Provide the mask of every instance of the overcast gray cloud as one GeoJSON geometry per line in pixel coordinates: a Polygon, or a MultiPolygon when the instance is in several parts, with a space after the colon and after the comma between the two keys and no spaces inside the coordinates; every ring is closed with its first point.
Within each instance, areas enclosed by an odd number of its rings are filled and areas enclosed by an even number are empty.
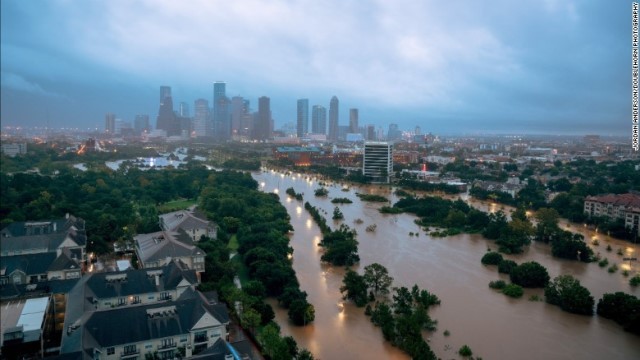
{"type": "Polygon", "coordinates": [[[267,1],[255,0],[221,1],[202,0],[182,1],[138,0],[90,1],[68,0],[32,1],[2,0],[2,124],[40,120],[23,112],[26,101],[32,102],[55,93],[68,96],[57,105],[58,118],[78,126],[101,126],[104,113],[110,110],[129,120],[137,113],[157,114],[157,90],[160,85],[172,85],[175,99],[192,103],[197,97],[212,98],[212,82],[226,80],[229,95],[243,95],[256,103],[257,96],[270,95],[276,125],[295,120],[295,99],[309,97],[312,104],[327,105],[333,94],[341,99],[341,123],[346,123],[348,107],[359,107],[363,122],[386,126],[393,121],[408,129],[418,125],[427,131],[479,131],[522,132],[533,131],[592,132],[605,130],[624,134],[630,123],[630,2],[552,0],[538,1],[344,1],[267,1]]]}

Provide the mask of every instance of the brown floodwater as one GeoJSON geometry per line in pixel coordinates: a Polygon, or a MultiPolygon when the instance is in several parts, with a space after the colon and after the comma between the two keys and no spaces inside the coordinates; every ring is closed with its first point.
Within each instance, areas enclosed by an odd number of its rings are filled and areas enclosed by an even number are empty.
{"type": "MultiPolygon", "coordinates": [[[[385,265],[394,279],[394,286],[418,286],[435,293],[443,303],[430,309],[429,314],[438,321],[437,332],[424,334],[437,356],[443,359],[458,359],[457,350],[466,343],[473,351],[474,356],[493,359],[640,359],[640,337],[624,332],[619,325],[607,319],[570,314],[544,302],[528,300],[531,295],[543,296],[543,289],[525,289],[525,295],[519,299],[512,299],[489,288],[488,282],[499,279],[508,280],[508,276],[498,273],[495,266],[484,267],[479,261],[488,248],[496,249],[495,244],[479,235],[464,234],[443,238],[432,238],[414,223],[415,217],[409,214],[392,215],[380,214],[377,209],[384,204],[361,202],[355,192],[382,194],[393,202],[397,201],[390,188],[372,185],[362,187],[350,186],[348,191],[343,191],[343,185],[333,183],[327,187],[330,196],[323,198],[314,197],[313,192],[320,186],[318,179],[296,173],[287,175],[270,171],[253,174],[264,192],[277,192],[290,215],[294,232],[291,236],[291,245],[294,249],[293,264],[302,289],[308,293],[308,300],[315,306],[316,318],[313,324],[303,327],[292,326],[287,320],[286,311],[275,306],[277,322],[281,325],[283,334],[293,336],[300,345],[310,350],[317,359],[408,359],[407,355],[385,342],[379,329],[371,324],[363,309],[342,300],[339,290],[345,269],[320,263],[321,249],[316,245],[320,240],[320,231],[300,202],[284,194],[288,186],[304,194],[304,200],[323,210],[330,225],[337,226],[342,222],[357,230],[361,262],[355,269],[362,272],[362,267],[375,262],[385,265]],[[335,206],[330,202],[334,197],[348,197],[353,204],[338,205],[346,218],[340,222],[330,220],[335,206]],[[366,232],[365,227],[377,224],[376,232],[366,232]],[[355,219],[363,219],[362,224],[356,224],[355,219]],[[449,330],[450,336],[442,335],[445,330],[449,330]]],[[[620,269],[613,274],[595,264],[552,258],[549,245],[533,243],[521,254],[507,257],[518,262],[537,261],[547,268],[552,278],[561,274],[571,274],[580,280],[597,301],[604,293],[622,291],[640,297],[640,289],[631,287],[621,271],[628,270],[632,275],[640,271],[640,262],[623,261],[623,257],[640,257],[640,246],[605,236],[583,226],[569,225],[568,230],[583,233],[590,244],[596,238],[600,244],[592,248],[620,269]],[[619,248],[624,255],[617,255],[619,248]],[[605,250],[611,244],[612,251],[605,250]]],[[[473,205],[488,211],[497,211],[501,206],[464,198],[473,205]]]]}

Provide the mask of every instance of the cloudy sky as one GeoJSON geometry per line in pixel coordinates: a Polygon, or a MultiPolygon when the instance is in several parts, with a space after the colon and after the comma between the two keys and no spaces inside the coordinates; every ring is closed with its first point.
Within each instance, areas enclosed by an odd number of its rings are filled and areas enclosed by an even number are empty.
{"type": "Polygon", "coordinates": [[[227,82],[227,96],[241,95],[250,100],[255,111],[258,96],[270,96],[276,128],[288,122],[295,122],[297,98],[310,98],[310,105],[327,105],[334,94],[340,99],[340,124],[348,124],[348,108],[360,108],[360,123],[386,127],[394,122],[404,129],[420,128],[437,133],[588,133],[629,135],[631,124],[631,1],[581,0],[480,0],[476,1],[398,0],[298,0],[280,1],[258,0],[165,0],[32,0],[1,0],[1,125],[38,126],[49,122],[52,127],[104,127],[104,113],[111,112],[128,122],[137,114],[149,114],[154,123],[158,112],[159,85],[171,85],[175,104],[205,98],[211,102],[213,82],[220,80],[227,82]]]}

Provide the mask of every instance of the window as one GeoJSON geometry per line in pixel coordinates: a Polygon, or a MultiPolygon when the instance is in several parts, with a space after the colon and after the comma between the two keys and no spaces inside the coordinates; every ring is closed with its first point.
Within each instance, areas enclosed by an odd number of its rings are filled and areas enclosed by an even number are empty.
{"type": "Polygon", "coordinates": [[[40,281],[47,281],[47,275],[45,274],[41,275],[40,276],[40,281]]]}
{"type": "Polygon", "coordinates": [[[107,349],[107,355],[113,355],[115,353],[115,349],[114,347],[110,347],[108,348],[107,349]]]}
{"type": "Polygon", "coordinates": [[[172,297],[170,293],[171,292],[161,292],[160,295],[159,300],[170,300],[172,297]]]}
{"type": "Polygon", "coordinates": [[[126,305],[127,303],[127,302],[126,298],[122,297],[120,298],[118,298],[118,306],[126,305]]]}
{"type": "Polygon", "coordinates": [[[207,331],[199,331],[194,333],[194,343],[206,342],[207,340],[207,331]]]}
{"type": "Polygon", "coordinates": [[[140,297],[136,295],[132,297],[132,302],[130,303],[134,304],[137,304],[141,302],[140,297]]]}
{"type": "Polygon", "coordinates": [[[133,354],[137,353],[137,349],[135,344],[133,345],[128,345],[124,346],[123,350],[123,354],[125,355],[129,354],[133,354]]]}
{"type": "Polygon", "coordinates": [[[201,344],[199,344],[194,346],[193,355],[197,354],[201,352],[207,348],[207,344],[205,343],[201,344]]]}

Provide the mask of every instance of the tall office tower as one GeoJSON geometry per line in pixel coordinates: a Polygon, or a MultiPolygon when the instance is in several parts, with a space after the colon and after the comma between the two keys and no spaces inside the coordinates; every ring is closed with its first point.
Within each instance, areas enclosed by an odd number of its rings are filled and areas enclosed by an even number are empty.
{"type": "Polygon", "coordinates": [[[254,122],[254,118],[252,112],[251,113],[250,100],[243,100],[243,105],[245,113],[243,115],[241,119],[240,130],[240,136],[248,138],[251,136],[253,130],[254,122]]]}
{"type": "Polygon", "coordinates": [[[354,108],[352,108],[349,113],[350,115],[349,121],[350,133],[357,133],[359,132],[358,119],[359,114],[358,113],[358,109],[354,108]]]}
{"type": "Polygon", "coordinates": [[[272,130],[272,125],[270,105],[270,97],[263,96],[258,99],[258,110],[253,131],[254,131],[254,139],[259,140],[266,140],[271,138],[272,130]]]}
{"type": "Polygon", "coordinates": [[[370,177],[372,182],[383,183],[388,183],[393,173],[393,145],[388,142],[371,142],[367,141],[364,146],[363,167],[363,175],[370,177]]]}
{"type": "Polygon", "coordinates": [[[314,105],[312,109],[312,133],[317,134],[326,134],[326,108],[322,106],[318,105],[314,105]]]}
{"type": "Polygon", "coordinates": [[[134,130],[136,135],[140,135],[144,133],[148,133],[151,129],[150,128],[149,115],[144,114],[140,114],[135,116],[134,125],[134,130]]]}
{"type": "Polygon", "coordinates": [[[337,97],[333,96],[330,101],[329,110],[329,126],[328,139],[334,142],[338,140],[339,126],[339,101],[337,97]]]}
{"type": "Polygon", "coordinates": [[[417,135],[421,135],[421,128],[420,126],[416,126],[415,129],[414,134],[417,135]]]}
{"type": "Polygon", "coordinates": [[[226,96],[226,83],[224,82],[218,81],[214,83],[213,113],[214,127],[214,136],[220,140],[226,140],[230,139],[231,133],[231,120],[229,114],[229,100],[226,96]]]}
{"type": "Polygon", "coordinates": [[[371,125],[367,125],[366,140],[370,141],[374,141],[378,139],[376,137],[375,126],[370,124],[371,125]]]}
{"type": "Polygon", "coordinates": [[[297,138],[301,138],[308,133],[309,113],[309,99],[298,99],[297,102],[297,138]]]}
{"type": "Polygon", "coordinates": [[[212,131],[210,127],[210,117],[209,104],[207,100],[202,98],[195,100],[194,105],[193,132],[193,137],[202,137],[211,136],[212,131]]]}
{"type": "Polygon", "coordinates": [[[179,116],[184,117],[188,117],[190,116],[189,105],[185,102],[181,102],[179,108],[179,113],[178,111],[179,116]]]}
{"type": "Polygon", "coordinates": [[[400,139],[402,134],[397,124],[390,124],[389,127],[387,136],[388,140],[392,141],[400,139]]]}
{"type": "Polygon", "coordinates": [[[160,98],[159,100],[161,104],[162,104],[165,98],[170,97],[172,96],[171,91],[171,87],[169,86],[161,86],[160,89],[160,98]]]}
{"type": "Polygon", "coordinates": [[[106,113],[105,116],[105,133],[109,134],[110,135],[114,135],[115,133],[115,123],[116,119],[115,114],[111,113],[106,113]]]}
{"type": "Polygon", "coordinates": [[[167,136],[181,135],[181,126],[173,109],[173,103],[171,95],[171,88],[167,86],[161,86],[160,94],[165,96],[161,100],[157,118],[156,129],[162,130],[166,131],[167,136]]]}
{"type": "Polygon", "coordinates": [[[248,107],[248,103],[240,96],[234,96],[231,100],[231,136],[237,136],[241,135],[242,131],[242,126],[243,118],[249,111],[248,107]]]}

